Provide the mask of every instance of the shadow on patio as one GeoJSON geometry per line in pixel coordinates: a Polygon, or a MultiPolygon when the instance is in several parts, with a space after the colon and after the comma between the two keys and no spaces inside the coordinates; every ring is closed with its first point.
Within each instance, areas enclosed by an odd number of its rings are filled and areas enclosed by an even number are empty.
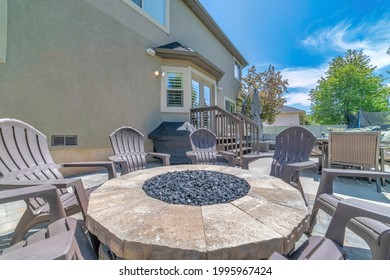
{"type": "MultiPolygon", "coordinates": [[[[388,183],[382,187],[382,193],[377,193],[375,181],[370,183],[366,180],[361,179],[337,178],[334,184],[335,193],[343,197],[353,197],[370,201],[390,206],[390,184],[388,183]]],[[[0,205],[0,251],[4,248],[8,247],[13,228],[14,228],[25,208],[24,202],[17,202],[0,205]]],[[[348,259],[359,259],[364,260],[371,259],[371,254],[366,243],[357,235],[347,229],[345,241],[345,247],[348,259]]],[[[315,168],[304,171],[301,175],[301,180],[306,197],[309,203],[309,209],[311,210],[318,187],[321,174],[320,176],[315,168]]],[[[94,172],[96,173],[83,174],[82,178],[86,188],[103,183],[107,180],[107,174],[104,172],[94,172]]],[[[325,233],[330,217],[325,213],[320,210],[317,222],[314,228],[313,235],[322,235],[325,233]]],[[[271,165],[271,158],[266,158],[255,161],[250,164],[250,169],[255,169],[259,172],[263,172],[269,175],[269,169],[271,165]]],[[[160,165],[152,162],[148,164],[148,168],[160,165]]],[[[298,241],[297,246],[305,240],[307,236],[304,236],[298,241]]]]}

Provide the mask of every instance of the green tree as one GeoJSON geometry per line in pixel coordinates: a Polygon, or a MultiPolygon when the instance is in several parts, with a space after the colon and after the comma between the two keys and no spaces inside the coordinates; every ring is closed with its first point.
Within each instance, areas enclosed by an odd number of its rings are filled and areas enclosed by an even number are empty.
{"type": "MultiPolygon", "coordinates": [[[[275,120],[276,115],[280,113],[283,105],[287,101],[282,96],[287,90],[288,80],[283,79],[280,71],[275,71],[274,66],[269,65],[268,69],[263,72],[257,72],[255,66],[252,66],[248,71],[246,76],[242,78],[243,82],[242,85],[243,91],[241,91],[237,99],[237,105],[238,111],[241,111],[242,105],[248,93],[252,92],[256,88],[260,96],[262,111],[261,117],[263,122],[266,122],[271,125],[275,120]]],[[[244,113],[246,116],[251,117],[250,112],[251,96],[249,96],[246,103],[246,109],[244,113]]]]}
{"type": "Polygon", "coordinates": [[[348,116],[355,114],[360,110],[371,112],[385,111],[389,111],[388,100],[390,93],[389,88],[384,85],[384,78],[373,73],[376,67],[370,66],[370,58],[366,55],[364,55],[362,50],[358,51],[354,50],[348,50],[344,56],[339,56],[333,59],[326,74],[325,78],[323,77],[318,81],[318,85],[310,91],[311,105],[311,117],[313,121],[319,124],[348,124],[348,116]]]}

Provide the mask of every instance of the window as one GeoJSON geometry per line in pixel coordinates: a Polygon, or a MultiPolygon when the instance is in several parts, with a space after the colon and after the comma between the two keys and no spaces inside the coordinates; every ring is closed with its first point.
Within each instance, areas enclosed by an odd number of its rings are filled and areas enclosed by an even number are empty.
{"type": "Polygon", "coordinates": [[[191,98],[191,107],[194,108],[199,108],[200,92],[200,83],[198,81],[192,80],[191,98]]]}
{"type": "Polygon", "coordinates": [[[193,108],[208,107],[212,105],[212,90],[210,85],[206,84],[206,82],[202,80],[197,78],[193,78],[192,80],[191,97],[191,107],[193,108]]]}
{"type": "Polygon", "coordinates": [[[168,12],[168,4],[169,0],[122,0],[127,3],[131,6],[133,7],[153,22],[155,22],[160,25],[164,27],[167,27],[168,23],[167,24],[168,12]]]}
{"type": "Polygon", "coordinates": [[[236,59],[235,61],[234,59],[234,76],[237,80],[241,81],[241,77],[242,71],[241,66],[236,59]]]}
{"type": "Polygon", "coordinates": [[[225,98],[225,110],[230,113],[235,113],[236,111],[236,104],[233,100],[226,97],[225,98]]]}
{"type": "Polygon", "coordinates": [[[52,135],[51,138],[51,146],[76,146],[77,144],[77,135],[52,135]]]}
{"type": "Polygon", "coordinates": [[[167,106],[170,107],[183,107],[183,94],[184,88],[183,90],[184,85],[183,78],[183,73],[169,72],[167,74],[167,106]]]}
{"type": "Polygon", "coordinates": [[[165,73],[165,75],[161,77],[161,89],[160,93],[161,99],[160,107],[162,112],[167,113],[173,113],[188,114],[191,108],[195,108],[208,106],[212,106],[217,98],[215,93],[216,81],[190,66],[161,66],[161,71],[165,73]]]}
{"type": "Polygon", "coordinates": [[[0,0],[0,63],[5,63],[6,61],[6,54],[7,34],[7,0],[0,0]]]}

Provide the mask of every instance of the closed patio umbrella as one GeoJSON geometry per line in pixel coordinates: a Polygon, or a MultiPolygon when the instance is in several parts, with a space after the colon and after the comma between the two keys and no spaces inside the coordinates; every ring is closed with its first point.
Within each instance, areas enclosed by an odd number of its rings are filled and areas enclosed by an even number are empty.
{"type": "Polygon", "coordinates": [[[263,127],[261,119],[262,108],[261,105],[261,100],[257,89],[255,88],[253,91],[253,95],[251,103],[251,117],[254,122],[259,125],[259,132],[258,139],[261,139],[261,135],[263,130],[263,127]]]}

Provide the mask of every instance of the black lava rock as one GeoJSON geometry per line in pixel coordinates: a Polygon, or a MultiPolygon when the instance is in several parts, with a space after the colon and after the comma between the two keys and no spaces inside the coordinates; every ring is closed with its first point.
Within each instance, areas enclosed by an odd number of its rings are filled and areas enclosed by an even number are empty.
{"type": "Polygon", "coordinates": [[[198,206],[210,205],[222,203],[227,203],[242,197],[246,195],[249,191],[250,187],[246,180],[224,173],[213,171],[202,170],[188,171],[175,171],[156,176],[144,182],[143,189],[149,196],[171,204],[178,204],[198,206]]]}

